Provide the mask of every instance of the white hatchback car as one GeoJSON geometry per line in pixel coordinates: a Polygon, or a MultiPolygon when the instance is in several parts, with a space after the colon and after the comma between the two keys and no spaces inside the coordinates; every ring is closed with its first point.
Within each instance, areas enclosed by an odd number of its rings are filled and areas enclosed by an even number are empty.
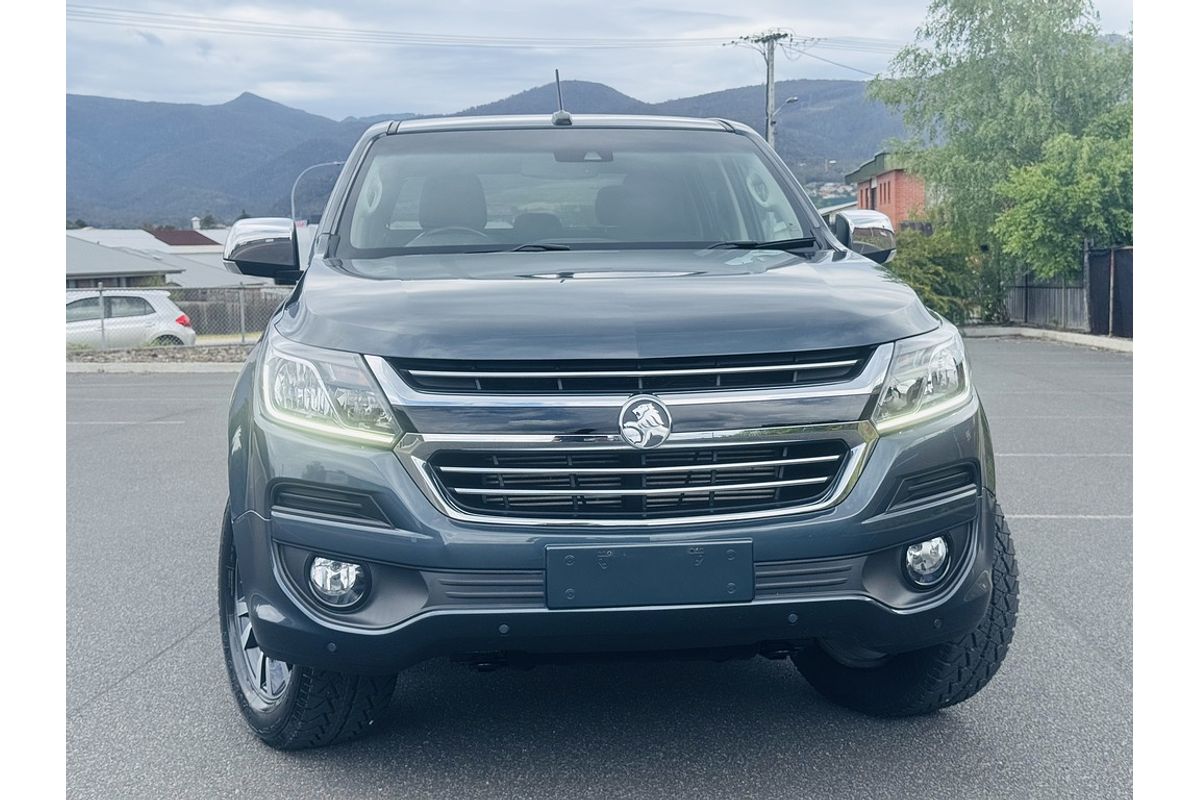
{"type": "Polygon", "coordinates": [[[193,345],[197,338],[187,315],[171,301],[167,292],[159,290],[133,290],[116,289],[104,291],[102,311],[100,292],[86,290],[76,291],[68,290],[66,297],[66,329],[67,345],[106,348],[152,346],[193,345]]]}

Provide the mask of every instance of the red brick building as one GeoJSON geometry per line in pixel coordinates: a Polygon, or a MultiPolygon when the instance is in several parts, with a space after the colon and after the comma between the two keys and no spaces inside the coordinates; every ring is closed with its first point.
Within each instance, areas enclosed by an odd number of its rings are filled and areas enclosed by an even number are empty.
{"type": "Polygon", "coordinates": [[[899,229],[903,223],[921,218],[925,208],[925,187],[923,179],[906,171],[895,155],[887,152],[881,152],[846,176],[846,182],[857,185],[858,208],[879,210],[890,218],[895,228],[899,229]]]}

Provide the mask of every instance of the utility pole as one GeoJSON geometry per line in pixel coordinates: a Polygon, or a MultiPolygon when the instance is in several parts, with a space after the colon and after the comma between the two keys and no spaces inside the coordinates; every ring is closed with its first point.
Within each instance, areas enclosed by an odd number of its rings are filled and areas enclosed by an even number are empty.
{"type": "Polygon", "coordinates": [[[739,37],[728,44],[752,47],[762,55],[766,64],[765,131],[766,140],[773,148],[775,143],[774,122],[777,111],[775,103],[775,57],[777,45],[786,52],[800,53],[820,41],[815,38],[806,38],[798,42],[794,33],[776,28],[761,33],[739,37]]]}
{"type": "Polygon", "coordinates": [[[776,31],[761,36],[756,40],[764,46],[763,54],[766,64],[766,137],[768,144],[773,148],[775,139],[774,132],[775,92],[775,48],[776,42],[790,35],[776,31]]]}

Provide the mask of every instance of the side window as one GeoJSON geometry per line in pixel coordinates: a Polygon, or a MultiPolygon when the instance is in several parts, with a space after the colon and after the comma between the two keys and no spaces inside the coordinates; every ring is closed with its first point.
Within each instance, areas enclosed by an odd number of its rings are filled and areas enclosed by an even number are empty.
{"type": "Polygon", "coordinates": [[[144,298],[133,296],[113,296],[108,299],[109,308],[108,317],[132,317],[149,315],[154,313],[152,306],[144,298]]]}
{"type": "Polygon", "coordinates": [[[100,319],[100,309],[99,298],[95,297],[89,297],[70,302],[66,306],[66,322],[75,322],[100,319]]]}

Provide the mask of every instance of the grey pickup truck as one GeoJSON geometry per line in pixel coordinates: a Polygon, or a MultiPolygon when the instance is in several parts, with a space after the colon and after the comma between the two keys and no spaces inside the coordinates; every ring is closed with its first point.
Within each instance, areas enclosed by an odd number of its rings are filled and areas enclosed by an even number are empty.
{"type": "Polygon", "coordinates": [[[997,501],[989,430],[958,332],[884,267],[896,244],[888,218],[872,211],[846,211],[828,226],[776,154],[750,128],[723,120],[559,114],[406,121],[371,126],[348,157],[309,246],[301,251],[290,219],[244,219],[229,234],[224,257],[230,269],[294,285],[245,365],[232,396],[227,438],[229,497],[221,522],[219,599],[225,663],[241,714],[266,744],[285,749],[326,745],[368,731],[392,701],[400,670],[439,656],[485,670],[540,661],[656,653],[668,658],[790,657],[806,680],[832,701],[878,717],[926,714],[970,698],[992,678],[1007,653],[1017,615],[1017,570],[1009,531],[997,501]]]}

